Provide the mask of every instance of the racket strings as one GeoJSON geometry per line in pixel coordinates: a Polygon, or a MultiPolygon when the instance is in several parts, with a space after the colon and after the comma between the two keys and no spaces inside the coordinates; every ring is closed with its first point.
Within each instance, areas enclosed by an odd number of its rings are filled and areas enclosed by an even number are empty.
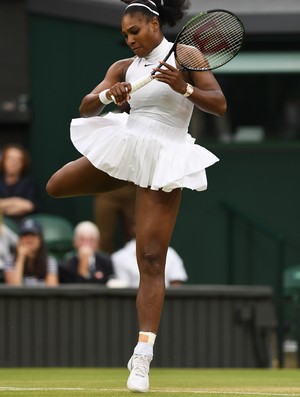
{"type": "Polygon", "coordinates": [[[179,37],[176,47],[176,57],[181,66],[191,69],[198,70],[209,70],[220,66],[226,63],[236,55],[240,48],[244,37],[244,30],[242,24],[232,13],[223,12],[213,12],[202,15],[195,18],[188,24],[179,37]]]}

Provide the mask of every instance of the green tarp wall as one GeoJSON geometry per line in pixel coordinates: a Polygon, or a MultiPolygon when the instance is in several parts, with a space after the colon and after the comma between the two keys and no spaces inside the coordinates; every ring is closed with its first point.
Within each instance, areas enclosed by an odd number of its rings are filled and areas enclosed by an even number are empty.
{"type": "MultiPolygon", "coordinates": [[[[300,143],[281,144],[247,145],[221,144],[208,147],[222,160],[208,170],[209,189],[205,192],[184,191],[182,205],[172,242],[174,247],[184,259],[191,283],[226,283],[226,214],[220,206],[220,200],[225,198],[244,209],[250,214],[262,220],[271,227],[287,236],[288,242],[286,264],[289,265],[299,261],[300,223],[300,143]]],[[[93,88],[101,79],[107,68],[113,61],[131,55],[123,42],[123,38],[118,30],[105,28],[95,25],[36,15],[29,15],[29,38],[31,91],[33,111],[33,120],[30,133],[30,144],[33,160],[33,172],[40,185],[43,207],[45,211],[63,215],[75,223],[84,219],[92,219],[92,197],[61,199],[54,199],[47,196],[44,189],[46,183],[51,174],[65,163],[78,157],[79,153],[73,148],[69,138],[69,126],[71,118],[78,117],[78,107],[83,96],[93,88]]],[[[256,238],[255,251],[250,254],[257,256],[255,269],[249,269],[249,255],[236,265],[236,283],[248,283],[250,270],[253,283],[269,284],[273,280],[276,266],[276,255],[273,244],[259,234],[256,238]]],[[[248,232],[241,223],[239,227],[240,233],[247,239],[248,232]]],[[[243,240],[236,249],[244,251],[243,240]]]]}

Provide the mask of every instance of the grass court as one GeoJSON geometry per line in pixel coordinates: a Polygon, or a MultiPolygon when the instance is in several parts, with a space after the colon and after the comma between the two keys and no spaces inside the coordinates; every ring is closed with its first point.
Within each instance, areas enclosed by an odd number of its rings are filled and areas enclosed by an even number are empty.
{"type": "MultiPolygon", "coordinates": [[[[258,397],[279,396],[300,396],[300,370],[296,369],[182,369],[152,368],[150,374],[151,378],[151,389],[148,395],[160,397],[194,397],[198,396],[225,397],[254,396],[258,397]]],[[[136,395],[127,390],[126,383],[128,371],[124,368],[24,368],[6,369],[2,368],[0,372],[0,397],[59,397],[78,397],[97,396],[110,397],[115,396],[122,397],[136,395]]]]}

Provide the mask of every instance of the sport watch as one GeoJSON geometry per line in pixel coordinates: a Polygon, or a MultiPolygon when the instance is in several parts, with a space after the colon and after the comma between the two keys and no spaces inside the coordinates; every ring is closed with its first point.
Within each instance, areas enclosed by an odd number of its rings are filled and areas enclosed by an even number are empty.
{"type": "Polygon", "coordinates": [[[184,97],[188,97],[193,93],[194,89],[192,85],[188,83],[187,84],[186,91],[183,95],[184,97]]]}

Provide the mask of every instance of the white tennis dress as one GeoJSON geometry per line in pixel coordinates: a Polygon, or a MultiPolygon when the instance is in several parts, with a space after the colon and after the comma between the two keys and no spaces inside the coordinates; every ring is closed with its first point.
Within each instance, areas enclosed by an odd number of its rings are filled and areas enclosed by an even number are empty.
{"type": "MultiPolygon", "coordinates": [[[[129,102],[131,107],[130,114],[124,113],[109,113],[104,116],[73,119],[71,123],[71,140],[78,151],[87,158],[97,168],[118,179],[130,181],[142,187],[149,187],[154,190],[160,189],[169,192],[176,188],[188,188],[200,191],[207,189],[207,181],[205,169],[218,161],[217,157],[208,150],[197,144],[188,132],[188,127],[194,106],[187,98],[175,92],[166,84],[153,80],[147,85],[132,94],[129,102]]],[[[127,70],[126,81],[131,82],[151,72],[153,68],[166,56],[172,44],[165,39],[145,58],[136,58],[127,70]]],[[[175,58],[172,54],[167,62],[175,66],[175,58]]]]}

